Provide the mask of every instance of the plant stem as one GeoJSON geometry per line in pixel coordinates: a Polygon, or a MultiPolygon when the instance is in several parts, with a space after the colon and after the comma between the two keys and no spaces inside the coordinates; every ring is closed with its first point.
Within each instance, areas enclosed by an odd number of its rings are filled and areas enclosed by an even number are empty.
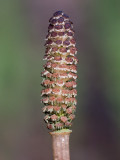
{"type": "Polygon", "coordinates": [[[50,132],[50,134],[52,135],[52,139],[53,155],[53,160],[70,160],[69,144],[69,138],[71,131],[67,132],[50,132]]]}

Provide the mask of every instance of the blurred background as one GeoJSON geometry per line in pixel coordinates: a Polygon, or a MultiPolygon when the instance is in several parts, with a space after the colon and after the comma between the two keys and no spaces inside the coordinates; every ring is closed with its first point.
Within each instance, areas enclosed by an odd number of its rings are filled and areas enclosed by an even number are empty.
{"type": "Polygon", "coordinates": [[[116,0],[5,0],[1,0],[0,3],[0,160],[52,160],[51,136],[49,134],[43,119],[44,115],[41,109],[43,106],[40,102],[40,93],[42,88],[40,84],[42,80],[40,74],[43,70],[43,58],[45,50],[44,46],[45,40],[44,40],[47,34],[48,22],[49,19],[56,10],[61,10],[69,15],[74,24],[75,36],[77,43],[79,64],[78,65],[78,94],[77,98],[78,100],[76,116],[72,129],[73,131],[70,140],[71,160],[120,160],[120,94],[120,15],[120,1],[116,0]]]}

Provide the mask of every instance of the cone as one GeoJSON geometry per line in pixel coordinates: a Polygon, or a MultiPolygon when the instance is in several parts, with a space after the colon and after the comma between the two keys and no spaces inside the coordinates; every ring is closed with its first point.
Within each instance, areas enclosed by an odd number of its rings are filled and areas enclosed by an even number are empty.
{"type": "Polygon", "coordinates": [[[42,73],[43,80],[42,85],[44,88],[41,93],[43,98],[42,101],[44,104],[43,112],[45,113],[45,117],[44,119],[47,124],[47,128],[51,130],[52,131],[56,131],[64,129],[68,129],[71,127],[73,119],[76,118],[74,114],[76,109],[75,105],[77,104],[76,96],[77,94],[76,88],[77,70],[77,64],[78,60],[76,56],[77,53],[76,44],[74,37],[73,23],[70,20],[68,16],[61,11],[58,11],[54,13],[52,19],[51,17],[49,21],[50,23],[48,29],[48,34],[46,38],[46,42],[45,45],[46,49],[46,53],[44,58],[47,62],[44,66],[44,70],[42,73]]]}

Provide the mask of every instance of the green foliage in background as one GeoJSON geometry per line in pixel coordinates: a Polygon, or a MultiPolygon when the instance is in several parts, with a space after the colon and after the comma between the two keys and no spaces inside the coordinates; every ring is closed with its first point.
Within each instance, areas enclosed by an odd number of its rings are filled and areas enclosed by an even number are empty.
{"type": "Polygon", "coordinates": [[[119,99],[120,91],[120,22],[119,18],[120,12],[119,8],[120,4],[120,1],[114,0],[116,1],[112,0],[108,1],[107,0],[103,1],[99,1],[98,6],[94,11],[98,10],[97,13],[99,13],[95,16],[98,17],[99,25],[99,29],[101,37],[101,41],[102,51],[104,51],[100,54],[103,54],[104,67],[102,72],[104,73],[105,87],[104,89],[105,91],[106,96],[109,102],[112,104],[114,113],[114,117],[120,124],[120,97],[119,99]]]}

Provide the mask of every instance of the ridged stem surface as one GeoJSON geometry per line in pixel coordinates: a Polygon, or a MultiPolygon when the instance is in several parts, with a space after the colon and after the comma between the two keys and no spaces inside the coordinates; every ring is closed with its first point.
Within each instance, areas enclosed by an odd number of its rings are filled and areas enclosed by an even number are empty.
{"type": "Polygon", "coordinates": [[[53,153],[53,160],[70,160],[70,156],[69,145],[69,140],[70,132],[59,133],[51,132],[49,133],[52,135],[52,139],[53,153]]]}

